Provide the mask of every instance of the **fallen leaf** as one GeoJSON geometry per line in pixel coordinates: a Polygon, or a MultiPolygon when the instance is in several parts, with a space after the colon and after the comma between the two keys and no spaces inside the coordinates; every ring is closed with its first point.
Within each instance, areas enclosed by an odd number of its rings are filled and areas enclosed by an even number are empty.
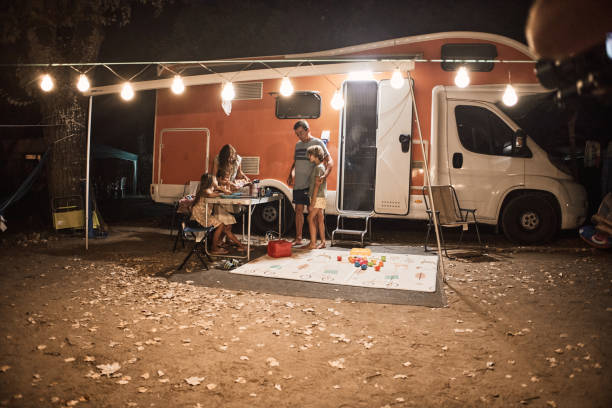
{"type": "Polygon", "coordinates": [[[274,358],[272,357],[270,357],[266,359],[267,364],[271,367],[274,367],[279,366],[279,362],[274,358]]]}
{"type": "Polygon", "coordinates": [[[201,383],[204,379],[204,377],[201,377],[194,376],[190,377],[185,379],[185,380],[188,384],[193,386],[200,385],[201,383]]]}
{"type": "Polygon", "coordinates": [[[344,364],[345,360],[344,358],[339,358],[341,359],[330,361],[328,361],[328,364],[331,366],[335,368],[342,369],[344,368],[344,364]]]}
{"type": "Polygon", "coordinates": [[[118,371],[121,367],[118,362],[114,362],[111,364],[105,364],[97,365],[96,367],[101,371],[101,375],[105,375],[109,376],[114,373],[118,371]]]}
{"type": "Polygon", "coordinates": [[[214,390],[217,386],[217,385],[213,383],[210,383],[206,385],[207,389],[210,390],[214,390]]]}

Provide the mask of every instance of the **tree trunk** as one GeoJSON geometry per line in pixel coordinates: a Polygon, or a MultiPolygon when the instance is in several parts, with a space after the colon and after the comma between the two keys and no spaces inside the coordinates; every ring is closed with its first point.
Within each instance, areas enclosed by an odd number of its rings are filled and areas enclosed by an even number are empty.
{"type": "Polygon", "coordinates": [[[87,99],[75,91],[66,96],[66,91],[56,96],[49,95],[42,105],[42,111],[45,122],[54,126],[46,128],[45,139],[51,150],[48,165],[48,175],[49,193],[51,199],[76,195],[82,196],[84,202],[83,182],[85,178],[86,146],[88,111],[87,99]]]}

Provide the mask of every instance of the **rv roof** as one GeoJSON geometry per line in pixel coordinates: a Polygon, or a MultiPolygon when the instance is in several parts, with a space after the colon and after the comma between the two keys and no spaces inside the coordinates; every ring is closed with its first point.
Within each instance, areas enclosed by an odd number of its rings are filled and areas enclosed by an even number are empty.
{"type": "MultiPolygon", "coordinates": [[[[396,46],[443,39],[468,39],[489,41],[505,45],[515,49],[531,59],[535,59],[527,46],[509,38],[495,34],[459,31],[438,33],[405,37],[329,50],[298,54],[292,54],[251,58],[242,58],[226,60],[196,61],[176,62],[176,66],[191,67],[197,65],[214,66],[215,70],[211,74],[187,76],[183,78],[184,86],[218,83],[225,82],[230,75],[219,76],[219,73],[229,74],[240,73],[239,80],[246,81],[281,78],[289,73],[294,77],[332,74],[343,74],[351,71],[368,70],[375,72],[391,71],[400,65],[400,70],[414,70],[414,60],[421,57],[420,54],[396,55],[382,55],[372,52],[370,57],[363,54],[371,51],[396,46]],[[248,69],[245,64],[254,63],[267,65],[266,69],[248,69]],[[240,70],[231,70],[236,64],[240,64],[240,70]],[[300,66],[294,66],[300,62],[300,66]]],[[[136,82],[132,84],[135,91],[170,88],[173,78],[164,79],[136,82]]],[[[84,95],[100,95],[120,92],[122,84],[116,84],[107,86],[93,87],[84,95]]]]}

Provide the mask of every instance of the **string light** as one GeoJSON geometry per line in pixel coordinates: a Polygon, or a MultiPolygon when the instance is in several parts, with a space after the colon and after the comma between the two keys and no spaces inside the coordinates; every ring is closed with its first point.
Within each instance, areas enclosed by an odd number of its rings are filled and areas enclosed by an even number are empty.
{"type": "Polygon", "coordinates": [[[134,96],[134,91],[132,86],[129,82],[125,82],[123,86],[121,92],[121,96],[124,100],[128,101],[132,99],[134,96]]]}
{"type": "Polygon", "coordinates": [[[45,92],[49,92],[54,88],[54,84],[53,80],[49,74],[44,74],[41,78],[40,85],[41,89],[45,92]]]}
{"type": "Polygon", "coordinates": [[[399,69],[397,67],[393,72],[390,82],[391,86],[395,89],[399,89],[403,87],[404,83],[404,78],[399,69]]]}
{"type": "Polygon", "coordinates": [[[342,109],[344,105],[344,100],[340,90],[336,90],[333,96],[331,101],[331,105],[333,109],[338,110],[342,109]]]}
{"type": "Polygon", "coordinates": [[[507,106],[514,106],[518,101],[518,96],[514,88],[511,83],[510,71],[509,73],[508,71],[509,78],[509,82],[505,89],[505,91],[502,97],[502,99],[503,103],[507,106]]]}
{"type": "Polygon", "coordinates": [[[460,67],[455,77],[455,83],[458,87],[463,88],[467,87],[470,83],[470,79],[468,74],[468,70],[464,67],[460,67]]]}
{"type": "Polygon", "coordinates": [[[235,92],[234,87],[232,82],[226,82],[222,90],[221,96],[223,101],[230,101],[234,99],[235,97],[235,92]]]}
{"type": "Polygon", "coordinates": [[[86,75],[82,73],[79,77],[77,84],[77,89],[82,92],[86,92],[90,87],[90,83],[86,75]]]}
{"type": "Polygon", "coordinates": [[[284,76],[282,80],[280,88],[280,94],[283,96],[287,97],[293,94],[294,90],[294,88],[291,82],[287,76],[284,76]]]}
{"type": "Polygon", "coordinates": [[[175,75],[171,86],[171,89],[174,94],[181,94],[184,92],[185,88],[183,81],[180,75],[175,75]]]}

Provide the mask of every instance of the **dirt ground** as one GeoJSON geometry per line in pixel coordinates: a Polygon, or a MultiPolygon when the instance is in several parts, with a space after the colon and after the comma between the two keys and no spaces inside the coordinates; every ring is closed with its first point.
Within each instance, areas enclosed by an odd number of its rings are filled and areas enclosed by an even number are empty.
{"type": "MultiPolygon", "coordinates": [[[[345,299],[302,298],[170,282],[163,274],[179,264],[186,252],[172,253],[170,237],[142,228],[94,242],[86,253],[81,238],[29,235],[4,240],[0,249],[0,406],[19,407],[476,407],[480,406],[585,407],[612,407],[612,296],[612,253],[590,249],[571,234],[550,246],[529,248],[511,246],[500,236],[485,234],[489,256],[445,261],[448,283],[444,285],[449,307],[432,309],[418,306],[360,303],[345,299]]],[[[399,229],[389,231],[375,226],[375,239],[386,244],[421,245],[424,229],[408,236],[399,229]]],[[[194,262],[189,273],[200,273],[194,262]]]]}

